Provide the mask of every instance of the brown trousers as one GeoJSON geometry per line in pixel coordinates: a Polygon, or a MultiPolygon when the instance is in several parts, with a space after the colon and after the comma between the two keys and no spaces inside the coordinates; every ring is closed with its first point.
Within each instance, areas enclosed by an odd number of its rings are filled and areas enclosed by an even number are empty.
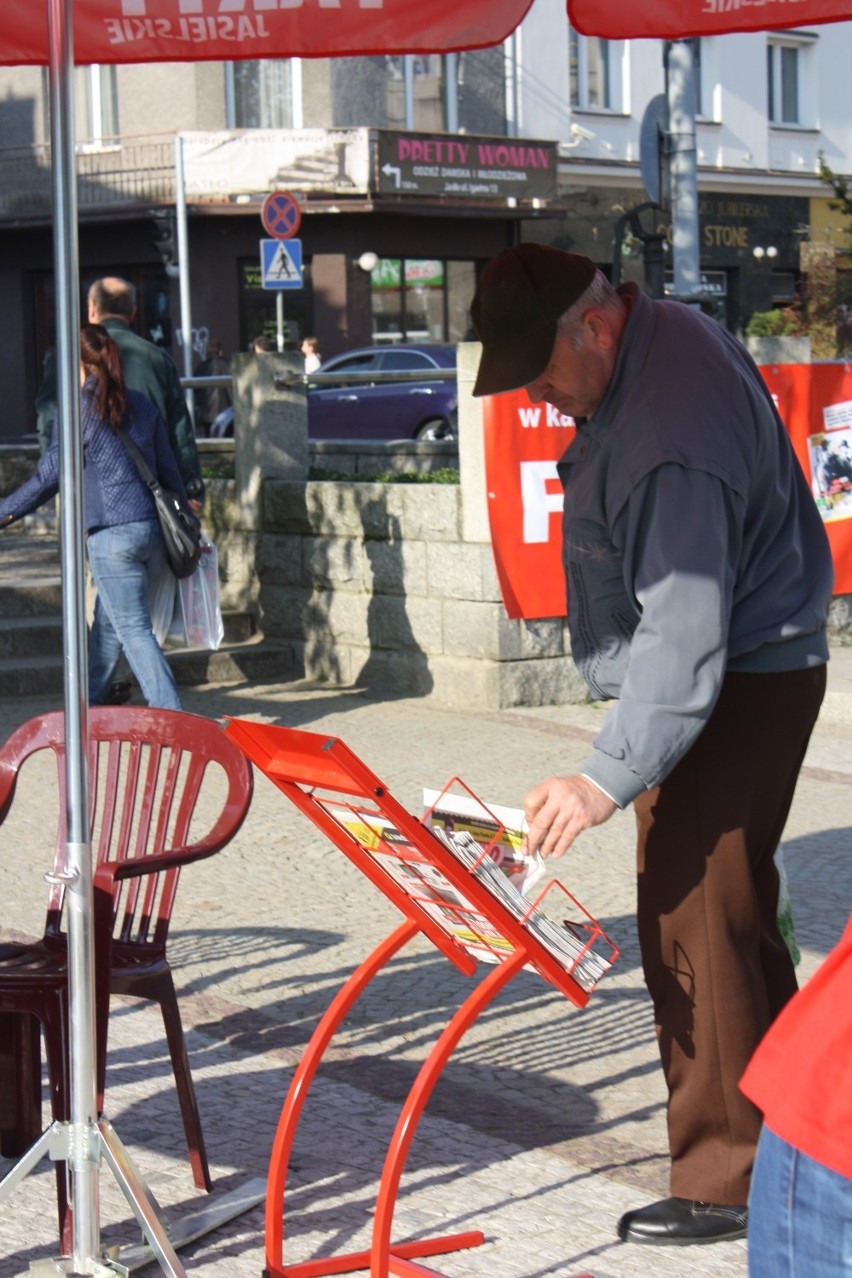
{"type": "Polygon", "coordinates": [[[808,742],[825,691],[826,671],[823,666],[808,670],[766,674],[728,674],[709,722],[694,745],[660,786],[635,800],[638,829],[638,927],[645,980],[654,1004],[658,1043],[669,1093],[668,1126],[672,1195],[728,1205],[745,1205],[761,1116],[739,1090],[738,1082],[761,1037],[797,988],[794,967],[776,925],[779,879],[773,857],[781,837],[808,742]]]}

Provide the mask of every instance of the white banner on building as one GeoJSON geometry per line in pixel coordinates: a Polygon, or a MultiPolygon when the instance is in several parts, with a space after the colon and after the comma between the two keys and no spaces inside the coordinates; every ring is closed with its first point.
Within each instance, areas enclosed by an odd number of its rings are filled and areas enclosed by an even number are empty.
{"type": "Polygon", "coordinates": [[[251,195],[283,187],[350,195],[366,194],[369,186],[369,131],[365,129],[327,130],[319,129],[293,130],[251,130],[183,133],[186,194],[190,200],[227,196],[251,195]]]}

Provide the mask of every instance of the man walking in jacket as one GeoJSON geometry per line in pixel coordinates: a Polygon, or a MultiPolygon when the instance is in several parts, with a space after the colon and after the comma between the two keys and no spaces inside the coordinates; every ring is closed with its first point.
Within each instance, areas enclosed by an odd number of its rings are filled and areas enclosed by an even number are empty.
{"type": "Polygon", "coordinates": [[[795,970],[776,923],[779,882],[774,857],[825,687],[826,619],[834,573],[825,530],[785,429],[753,361],[721,326],[684,304],[651,300],[631,284],[615,291],[588,258],[534,244],[523,244],[499,254],[484,271],[470,312],[483,349],[474,395],[520,389],[575,419],[577,432],[558,468],[564,489],[563,546],[573,656],[595,699],[617,699],[579,772],[547,779],[526,796],[529,849],[562,856],[578,835],[633,802],[638,824],[638,932],[668,1092],[671,1197],[625,1214],[617,1230],[624,1241],[663,1244],[705,1243],[745,1236],[749,1182],[761,1116],[737,1088],[744,1068],[765,1030],[796,990],[795,970]]]}
{"type": "Polygon", "coordinates": [[[126,386],[145,394],[154,404],[164,422],[193,509],[198,513],[203,501],[204,487],[194,429],[181,386],[177,369],[168,352],[136,334],[130,327],[136,313],[136,289],[131,283],[117,277],[106,277],[93,282],[88,293],[88,322],[102,324],[119,347],[126,386]]]}

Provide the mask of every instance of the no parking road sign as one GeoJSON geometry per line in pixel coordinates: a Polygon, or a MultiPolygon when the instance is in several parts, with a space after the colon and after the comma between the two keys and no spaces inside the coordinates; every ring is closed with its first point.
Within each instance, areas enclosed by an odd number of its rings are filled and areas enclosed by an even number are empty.
{"type": "Polygon", "coordinates": [[[277,239],[287,239],[295,235],[301,223],[301,209],[298,203],[290,193],[285,191],[275,191],[266,196],[261,209],[261,219],[266,232],[277,239]]]}
{"type": "Polygon", "coordinates": [[[300,289],[303,285],[302,256],[302,244],[300,240],[265,239],[260,241],[262,278],[262,286],[266,289],[300,289]]]}

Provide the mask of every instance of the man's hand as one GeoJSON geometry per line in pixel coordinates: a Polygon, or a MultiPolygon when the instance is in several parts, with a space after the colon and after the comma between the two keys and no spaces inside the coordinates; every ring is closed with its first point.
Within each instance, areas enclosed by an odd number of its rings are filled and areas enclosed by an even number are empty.
{"type": "Polygon", "coordinates": [[[540,784],[526,795],[524,806],[529,829],[526,837],[527,849],[531,855],[538,849],[544,857],[564,855],[576,837],[585,829],[601,824],[610,818],[617,809],[617,805],[599,788],[581,774],[552,778],[540,784]]]}

